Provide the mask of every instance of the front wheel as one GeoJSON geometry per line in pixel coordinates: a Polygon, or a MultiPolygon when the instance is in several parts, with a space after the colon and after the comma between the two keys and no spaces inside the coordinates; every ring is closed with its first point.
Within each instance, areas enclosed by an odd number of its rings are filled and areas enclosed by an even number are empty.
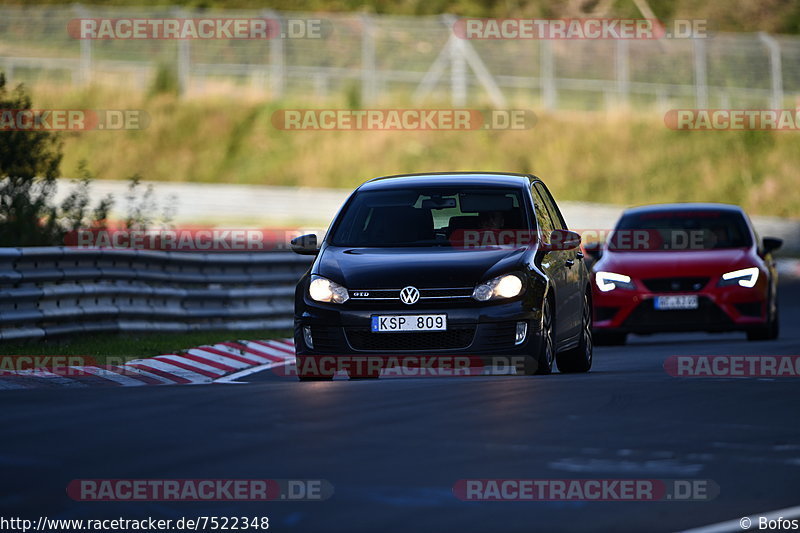
{"type": "Polygon", "coordinates": [[[777,301],[775,301],[774,306],[769,304],[768,313],[768,320],[764,325],[751,329],[747,331],[747,339],[750,341],[773,340],[777,339],[779,335],[779,315],[777,301]]]}
{"type": "Polygon", "coordinates": [[[537,349],[537,353],[528,355],[525,359],[524,371],[525,375],[540,375],[551,374],[553,369],[554,355],[553,321],[552,310],[549,298],[546,298],[543,303],[542,312],[542,326],[538,343],[534,343],[537,349]]]}
{"type": "Polygon", "coordinates": [[[584,294],[583,310],[582,315],[581,337],[578,346],[572,349],[562,352],[557,355],[557,365],[560,372],[565,373],[569,373],[588,372],[592,365],[593,349],[592,326],[592,309],[590,300],[588,294],[584,294]]]}

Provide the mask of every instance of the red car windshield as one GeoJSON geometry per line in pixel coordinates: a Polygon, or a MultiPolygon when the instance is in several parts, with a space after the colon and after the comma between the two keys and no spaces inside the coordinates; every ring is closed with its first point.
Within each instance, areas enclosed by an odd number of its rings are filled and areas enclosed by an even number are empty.
{"type": "Polygon", "coordinates": [[[684,211],[662,211],[640,212],[623,215],[609,238],[608,248],[613,251],[713,250],[718,249],[743,248],[752,245],[752,238],[747,222],[741,213],[733,211],[711,210],[688,210],[684,211]]]}

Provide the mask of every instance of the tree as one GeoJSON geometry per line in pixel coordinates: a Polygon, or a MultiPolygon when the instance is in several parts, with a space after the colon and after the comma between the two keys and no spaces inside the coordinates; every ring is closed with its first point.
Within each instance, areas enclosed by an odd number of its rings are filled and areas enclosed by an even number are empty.
{"type": "MultiPolygon", "coordinates": [[[[33,130],[16,131],[0,130],[0,246],[41,246],[62,244],[65,233],[87,226],[96,226],[103,223],[113,202],[112,198],[106,197],[92,210],[89,205],[89,185],[92,177],[84,161],[79,167],[77,184],[69,193],[61,205],[55,205],[53,200],[62,157],[62,141],[57,133],[33,130]]],[[[10,115],[20,110],[32,110],[32,100],[21,84],[11,91],[7,90],[5,75],[0,71],[0,113],[10,115]]]]}

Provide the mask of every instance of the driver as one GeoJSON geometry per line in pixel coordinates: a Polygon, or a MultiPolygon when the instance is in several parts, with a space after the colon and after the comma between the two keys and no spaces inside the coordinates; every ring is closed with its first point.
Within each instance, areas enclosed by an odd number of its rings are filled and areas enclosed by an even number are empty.
{"type": "Polygon", "coordinates": [[[485,212],[481,212],[479,216],[480,220],[480,229],[485,230],[499,230],[503,228],[505,224],[505,218],[502,211],[487,211],[485,212]]]}

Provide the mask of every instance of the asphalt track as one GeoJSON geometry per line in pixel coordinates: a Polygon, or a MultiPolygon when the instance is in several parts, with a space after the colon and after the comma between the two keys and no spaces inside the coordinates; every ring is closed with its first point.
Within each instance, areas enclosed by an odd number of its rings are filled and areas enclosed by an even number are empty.
{"type": "Polygon", "coordinates": [[[0,441],[0,516],[65,518],[221,516],[270,516],[270,531],[676,531],[800,504],[800,382],[793,378],[676,378],[666,374],[662,363],[670,355],[800,355],[800,281],[781,284],[782,336],[775,342],[745,342],[743,334],[697,334],[633,337],[626,347],[596,349],[594,370],[587,375],[453,377],[300,383],[265,372],[244,378],[247,384],[80,389],[58,388],[0,392],[3,420],[0,441]],[[323,502],[75,502],[64,491],[72,478],[324,478],[336,487],[333,497],[323,502]],[[470,478],[610,478],[713,479],[721,493],[712,501],[606,502],[463,502],[452,495],[455,481],[470,478]]]}

